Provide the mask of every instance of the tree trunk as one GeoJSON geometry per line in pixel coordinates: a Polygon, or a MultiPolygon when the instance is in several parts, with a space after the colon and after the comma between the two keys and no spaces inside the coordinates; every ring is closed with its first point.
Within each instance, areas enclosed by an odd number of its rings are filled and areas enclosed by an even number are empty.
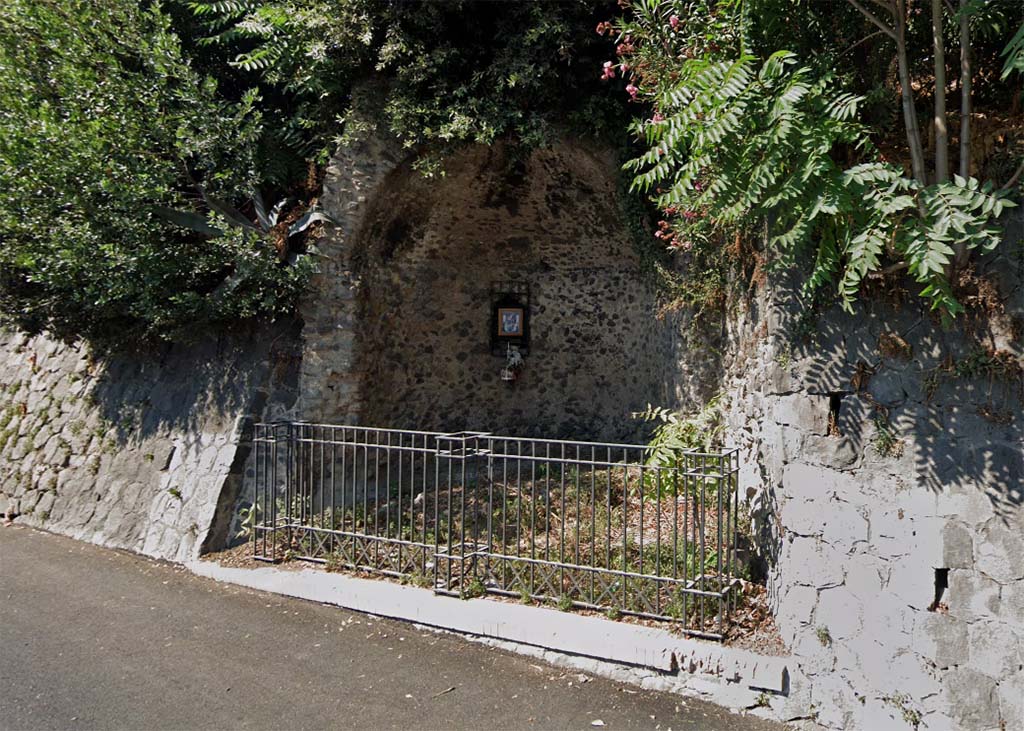
{"type": "Polygon", "coordinates": [[[971,149],[971,103],[972,83],[971,50],[969,19],[965,12],[968,0],[960,0],[960,16],[961,74],[961,114],[960,137],[960,175],[965,178],[970,177],[971,149]]]}
{"type": "Polygon", "coordinates": [[[907,53],[906,38],[906,0],[896,0],[897,5],[896,22],[896,35],[897,57],[902,100],[904,122],[910,151],[913,176],[922,185],[927,185],[924,158],[921,142],[920,130],[913,98],[907,53]]]}
{"type": "Polygon", "coordinates": [[[935,164],[935,182],[946,182],[949,178],[947,117],[946,112],[946,74],[943,31],[943,0],[932,0],[932,31],[933,37],[935,81],[934,104],[935,164]]]}
{"type": "MultiPolygon", "coordinates": [[[[959,0],[960,15],[959,19],[961,71],[960,82],[961,91],[960,148],[959,170],[960,176],[966,179],[970,177],[971,149],[971,101],[972,83],[971,50],[969,23],[969,18],[965,12],[968,0],[959,0]]],[[[966,263],[967,253],[965,244],[956,244],[955,249],[957,266],[961,266],[966,263]]]]}

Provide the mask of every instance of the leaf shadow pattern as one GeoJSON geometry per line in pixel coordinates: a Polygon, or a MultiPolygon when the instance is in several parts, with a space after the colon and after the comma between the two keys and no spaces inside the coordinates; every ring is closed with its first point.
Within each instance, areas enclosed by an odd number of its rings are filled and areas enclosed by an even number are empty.
{"type": "Polygon", "coordinates": [[[1024,524],[1024,351],[1013,326],[1024,317],[1024,270],[1017,248],[1009,244],[977,264],[978,276],[995,284],[999,302],[989,303],[990,312],[971,311],[946,328],[913,294],[913,284],[905,280],[891,291],[912,292],[907,296],[864,296],[851,315],[835,305],[816,315],[810,329],[795,286],[780,288],[773,314],[780,334],[777,361],[782,361],[771,380],[775,393],[836,398],[841,405],[833,432],[801,434],[801,457],[854,474],[866,484],[927,488],[936,498],[936,510],[943,514],[981,509],[980,497],[990,508],[975,515],[994,515],[1004,523],[1024,524]],[[887,430],[892,438],[880,450],[880,432],[887,430]]]}
{"type": "Polygon", "coordinates": [[[292,321],[265,326],[250,326],[232,333],[206,337],[187,345],[168,345],[149,353],[112,355],[94,363],[95,380],[86,396],[99,411],[103,424],[114,434],[119,449],[130,448],[153,438],[183,435],[198,439],[205,432],[226,427],[242,416],[261,416],[270,412],[286,413],[295,400],[299,364],[298,325],[292,321]]]}

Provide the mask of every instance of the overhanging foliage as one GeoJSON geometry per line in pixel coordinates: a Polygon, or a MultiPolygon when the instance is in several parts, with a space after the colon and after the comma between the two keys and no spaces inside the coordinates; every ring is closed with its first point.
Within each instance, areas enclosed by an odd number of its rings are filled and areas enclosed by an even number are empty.
{"type": "Polygon", "coordinates": [[[28,330],[47,329],[64,338],[86,337],[102,345],[137,346],[154,339],[183,339],[203,324],[234,322],[245,317],[273,315],[289,308],[302,282],[301,268],[282,266],[270,241],[211,217],[206,236],[168,220],[160,212],[171,208],[210,217],[195,188],[200,181],[209,195],[238,200],[248,199],[256,182],[253,152],[262,125],[253,94],[244,92],[236,103],[223,99],[213,79],[199,77],[189,65],[161,10],[125,0],[94,0],[89,2],[13,0],[0,9],[0,190],[0,308],[5,318],[28,330]],[[228,294],[221,286],[230,276],[237,282],[228,294]]]}

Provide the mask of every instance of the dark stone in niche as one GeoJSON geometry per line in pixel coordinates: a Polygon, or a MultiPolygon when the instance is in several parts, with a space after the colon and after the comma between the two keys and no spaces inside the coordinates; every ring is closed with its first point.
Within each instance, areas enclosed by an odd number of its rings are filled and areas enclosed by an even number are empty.
{"type": "Polygon", "coordinates": [[[507,249],[518,252],[527,253],[531,247],[531,243],[529,238],[524,236],[514,236],[505,240],[504,245],[507,249]]]}

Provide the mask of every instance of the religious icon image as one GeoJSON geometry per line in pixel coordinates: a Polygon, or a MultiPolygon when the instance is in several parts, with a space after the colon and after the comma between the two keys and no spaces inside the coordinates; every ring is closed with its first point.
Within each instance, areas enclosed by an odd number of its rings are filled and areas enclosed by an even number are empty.
{"type": "Polygon", "coordinates": [[[515,337],[523,335],[523,330],[524,312],[522,308],[498,308],[498,335],[501,337],[515,337]]]}

